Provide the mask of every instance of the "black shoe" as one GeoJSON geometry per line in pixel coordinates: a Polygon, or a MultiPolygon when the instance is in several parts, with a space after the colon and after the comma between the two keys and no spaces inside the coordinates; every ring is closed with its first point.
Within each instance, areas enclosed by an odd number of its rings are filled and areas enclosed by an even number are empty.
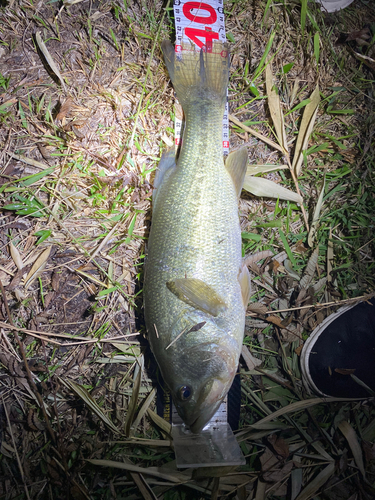
{"type": "Polygon", "coordinates": [[[304,382],[316,392],[328,396],[351,398],[370,397],[375,393],[375,297],[367,302],[362,302],[354,306],[347,306],[340,309],[335,313],[329,316],[315,329],[304,345],[301,355],[301,365],[304,382]]]}

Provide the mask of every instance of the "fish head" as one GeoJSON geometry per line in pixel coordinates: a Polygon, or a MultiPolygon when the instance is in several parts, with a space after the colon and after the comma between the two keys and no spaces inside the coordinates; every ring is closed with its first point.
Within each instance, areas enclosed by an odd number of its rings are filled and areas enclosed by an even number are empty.
{"type": "Polygon", "coordinates": [[[236,342],[237,347],[214,343],[198,344],[180,352],[178,366],[165,378],[171,391],[174,403],[180,416],[193,433],[199,433],[216,412],[230,388],[237,370],[238,362],[238,347],[236,342]]]}

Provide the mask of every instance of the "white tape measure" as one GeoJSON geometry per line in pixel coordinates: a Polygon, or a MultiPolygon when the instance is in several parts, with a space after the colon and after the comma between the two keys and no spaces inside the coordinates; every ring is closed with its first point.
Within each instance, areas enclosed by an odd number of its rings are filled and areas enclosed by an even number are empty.
{"type": "MultiPolygon", "coordinates": [[[[226,41],[223,0],[206,0],[206,2],[185,0],[174,0],[174,10],[176,34],[176,53],[180,53],[182,41],[188,41],[194,43],[198,48],[206,50],[209,52],[212,47],[212,40],[226,41]]],[[[223,120],[223,153],[228,154],[229,148],[228,102],[226,104],[223,120]]],[[[176,117],[175,122],[175,143],[177,147],[181,142],[182,121],[176,117]]]]}

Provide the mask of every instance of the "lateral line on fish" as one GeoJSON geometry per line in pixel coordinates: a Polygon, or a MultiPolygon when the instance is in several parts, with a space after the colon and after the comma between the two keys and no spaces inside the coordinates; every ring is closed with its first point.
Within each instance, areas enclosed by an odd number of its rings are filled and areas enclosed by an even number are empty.
{"type": "Polygon", "coordinates": [[[188,330],[188,327],[185,327],[180,334],[178,334],[176,338],[172,340],[172,342],[164,349],[166,350],[170,348],[168,347],[170,347],[188,330]]]}

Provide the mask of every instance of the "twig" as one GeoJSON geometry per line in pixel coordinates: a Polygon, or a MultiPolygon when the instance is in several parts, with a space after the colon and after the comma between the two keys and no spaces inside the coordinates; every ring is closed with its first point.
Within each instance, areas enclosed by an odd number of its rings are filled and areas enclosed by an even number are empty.
{"type": "Polygon", "coordinates": [[[30,500],[30,498],[26,483],[23,469],[21,461],[17,450],[17,446],[14,437],[9,417],[7,408],[3,397],[2,396],[2,401],[9,429],[9,433],[10,433],[13,445],[14,450],[16,455],[18,466],[20,473],[27,498],[30,500]]]}
{"type": "MultiPolygon", "coordinates": [[[[138,332],[134,333],[126,334],[121,335],[107,339],[102,339],[90,338],[71,336],[64,334],[50,332],[36,331],[14,326],[13,324],[8,324],[0,321],[0,327],[3,328],[14,331],[14,330],[22,332],[32,336],[41,340],[45,342],[49,342],[60,346],[62,345],[66,346],[93,343],[119,342],[124,338],[140,335],[138,332]],[[77,341],[67,344],[62,344],[44,337],[42,336],[51,337],[56,337],[77,341]]],[[[59,323],[52,326],[71,324],[77,324],[75,323],[59,323]]]]}
{"type": "MultiPolygon", "coordinates": [[[[372,299],[375,295],[375,292],[370,292],[372,293],[364,295],[357,297],[348,299],[344,299],[339,301],[334,301],[323,303],[318,303],[304,306],[300,306],[291,308],[275,310],[265,311],[267,312],[261,313],[266,315],[280,313],[284,312],[295,311],[305,309],[317,308],[318,309],[324,308],[332,306],[338,306],[346,304],[349,304],[372,299]]],[[[259,315],[256,313],[250,313],[245,316],[250,317],[256,317],[259,315]]]]}

